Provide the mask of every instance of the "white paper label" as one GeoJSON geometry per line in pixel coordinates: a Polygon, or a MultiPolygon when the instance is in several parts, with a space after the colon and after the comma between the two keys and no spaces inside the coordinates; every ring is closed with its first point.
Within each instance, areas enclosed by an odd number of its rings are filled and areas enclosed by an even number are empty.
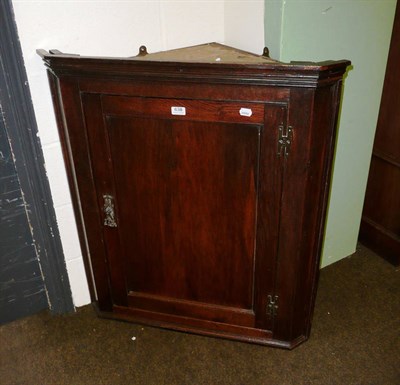
{"type": "Polygon", "coordinates": [[[239,113],[242,116],[244,116],[248,117],[252,116],[252,110],[249,108],[240,108],[239,113]]]}
{"type": "Polygon", "coordinates": [[[171,109],[171,114],[174,115],[178,115],[182,116],[186,115],[186,109],[185,107],[177,106],[172,106],[171,109]]]}

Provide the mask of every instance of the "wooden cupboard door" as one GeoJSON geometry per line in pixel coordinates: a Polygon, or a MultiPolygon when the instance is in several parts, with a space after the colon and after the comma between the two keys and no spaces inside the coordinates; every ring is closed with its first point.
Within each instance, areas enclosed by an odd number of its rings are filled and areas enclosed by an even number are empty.
{"type": "MultiPolygon", "coordinates": [[[[271,194],[263,187],[263,203],[259,203],[260,191],[260,176],[266,174],[265,156],[261,153],[267,151],[264,129],[264,105],[260,103],[242,106],[232,103],[104,96],[86,94],[82,98],[99,205],[104,214],[99,223],[103,228],[114,305],[128,307],[133,314],[144,317],[156,314],[168,314],[170,320],[178,322],[180,316],[245,327],[269,329],[271,325],[265,310],[267,293],[260,295],[260,288],[267,290],[273,287],[275,256],[267,253],[277,248],[273,245],[260,246],[261,254],[257,250],[257,236],[260,225],[258,210],[268,205],[271,212],[278,206],[279,194],[271,194]],[[184,105],[186,115],[171,115],[171,107],[181,107],[184,105]],[[240,108],[251,109],[251,116],[240,116],[240,108]],[[256,271],[256,266],[263,267],[262,271],[256,271]],[[114,212],[107,217],[107,210],[114,212]]],[[[276,214],[261,223],[265,234],[265,226],[277,225],[276,214]]],[[[271,190],[279,190],[279,186],[271,186],[271,190]]]]}

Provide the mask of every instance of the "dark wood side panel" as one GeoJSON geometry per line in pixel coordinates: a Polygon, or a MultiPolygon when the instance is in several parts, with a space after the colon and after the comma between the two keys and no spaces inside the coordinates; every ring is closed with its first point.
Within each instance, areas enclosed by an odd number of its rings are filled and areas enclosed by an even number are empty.
{"type": "Polygon", "coordinates": [[[398,102],[400,93],[400,4],[399,0],[397,4],[393,27],[384,83],[376,133],[375,136],[373,153],[378,156],[382,155],[400,164],[400,111],[398,102]]]}
{"type": "Polygon", "coordinates": [[[48,73],[51,86],[58,126],[70,187],[74,209],[80,236],[80,240],[88,281],[92,288],[93,297],[93,287],[90,283],[94,280],[98,302],[102,309],[112,311],[112,300],[109,285],[109,274],[107,268],[103,237],[99,226],[100,214],[98,209],[90,157],[88,151],[88,143],[82,110],[78,79],[74,78],[66,78],[61,81],[49,71],[48,73]]]}
{"type": "Polygon", "coordinates": [[[97,298],[92,271],[90,258],[89,258],[84,226],[82,218],[81,208],[79,204],[74,167],[70,154],[69,144],[67,140],[68,134],[65,124],[65,119],[63,111],[63,105],[60,93],[60,85],[59,80],[53,72],[47,69],[47,74],[52,98],[56,121],[62,149],[64,162],[67,174],[76,222],[78,233],[85,269],[91,300],[95,301],[97,298]]]}
{"type": "Polygon", "coordinates": [[[281,158],[283,173],[281,211],[276,292],[279,296],[279,309],[274,334],[275,338],[293,341],[302,334],[306,339],[309,335],[318,279],[319,267],[330,181],[330,172],[333,155],[340,94],[340,81],[336,84],[314,90],[294,89],[291,93],[287,125],[293,127],[293,144],[286,159],[281,158]]]}
{"type": "Polygon", "coordinates": [[[299,295],[304,298],[304,292],[298,293],[298,280],[303,280],[307,277],[300,274],[301,266],[314,257],[307,241],[307,232],[313,233],[317,230],[313,228],[307,229],[307,219],[316,215],[317,207],[312,207],[306,203],[315,201],[320,193],[320,189],[309,192],[307,188],[311,162],[310,145],[314,135],[320,135],[312,130],[312,115],[315,90],[293,89],[291,93],[286,125],[293,127],[293,136],[291,148],[287,157],[283,156],[280,157],[282,172],[282,192],[280,208],[281,215],[279,226],[279,236],[276,279],[276,295],[278,295],[278,310],[274,326],[274,338],[289,341],[298,337],[298,330],[294,330],[296,317],[295,310],[296,299],[299,295]],[[308,250],[308,256],[302,253],[303,248],[308,250]]]}
{"type": "Polygon", "coordinates": [[[302,335],[309,336],[312,316],[316,294],[324,233],[331,175],[331,169],[333,158],[337,125],[338,113],[341,91],[341,81],[333,85],[317,89],[314,94],[313,105],[313,116],[311,120],[310,152],[307,163],[307,184],[305,208],[303,221],[302,242],[298,265],[298,275],[293,313],[293,323],[292,332],[294,336],[302,335]]]}
{"type": "Polygon", "coordinates": [[[375,137],[370,169],[365,198],[359,237],[360,241],[375,251],[395,265],[400,265],[400,128],[400,110],[398,102],[400,94],[400,4],[398,1],[395,16],[384,84],[379,115],[375,137]]]}

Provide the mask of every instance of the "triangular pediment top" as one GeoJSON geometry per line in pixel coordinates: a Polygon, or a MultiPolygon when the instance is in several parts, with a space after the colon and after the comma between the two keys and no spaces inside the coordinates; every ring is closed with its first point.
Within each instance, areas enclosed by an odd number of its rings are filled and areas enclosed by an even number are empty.
{"type": "Polygon", "coordinates": [[[139,50],[139,54],[131,59],[138,60],[164,62],[177,62],[200,63],[205,63],[248,64],[268,64],[279,63],[265,55],[258,55],[214,42],[194,46],[153,53],[147,53],[146,47],[142,46],[139,50]]]}
{"type": "Polygon", "coordinates": [[[194,78],[203,78],[207,76],[208,81],[234,81],[246,84],[253,82],[259,84],[270,84],[276,86],[308,86],[312,87],[322,82],[332,82],[341,77],[350,64],[348,60],[317,62],[296,62],[284,63],[271,59],[268,54],[268,49],[264,48],[263,54],[259,55],[217,43],[208,43],[194,46],[153,53],[148,53],[145,46],[140,47],[138,56],[129,57],[108,57],[82,56],[75,54],[63,53],[58,50],[50,50],[38,49],[37,53],[41,56],[49,69],[57,75],[64,74],[84,76],[108,76],[125,78],[142,75],[165,79],[170,75],[173,80],[177,77],[190,81],[194,78]]]}

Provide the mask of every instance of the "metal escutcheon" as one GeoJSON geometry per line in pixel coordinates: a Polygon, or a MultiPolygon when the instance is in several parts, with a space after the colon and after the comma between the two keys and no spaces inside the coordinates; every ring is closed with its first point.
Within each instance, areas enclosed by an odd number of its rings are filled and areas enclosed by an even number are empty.
{"type": "Polygon", "coordinates": [[[104,225],[110,227],[117,227],[117,224],[115,219],[114,202],[114,198],[110,195],[103,195],[104,205],[103,204],[104,220],[104,225]]]}

